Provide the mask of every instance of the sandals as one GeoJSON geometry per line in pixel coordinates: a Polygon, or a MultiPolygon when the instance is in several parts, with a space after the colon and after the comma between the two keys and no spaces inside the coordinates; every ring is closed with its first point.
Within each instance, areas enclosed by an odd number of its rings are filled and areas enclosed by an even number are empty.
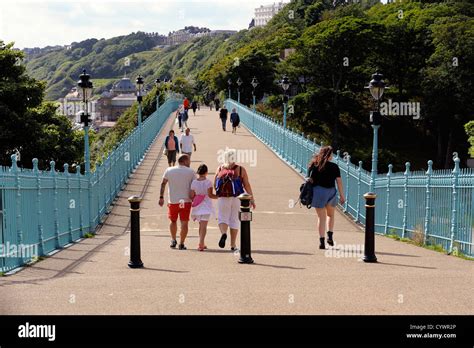
{"type": "Polygon", "coordinates": [[[204,251],[208,249],[206,245],[199,245],[198,247],[198,251],[200,251],[200,252],[204,251]]]}

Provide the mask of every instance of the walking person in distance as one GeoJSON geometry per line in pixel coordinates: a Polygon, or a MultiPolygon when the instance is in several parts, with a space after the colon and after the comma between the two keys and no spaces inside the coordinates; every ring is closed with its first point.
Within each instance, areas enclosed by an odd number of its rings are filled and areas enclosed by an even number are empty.
{"type": "Polygon", "coordinates": [[[339,200],[340,204],[345,204],[345,199],[344,190],[339,167],[334,163],[331,162],[333,158],[333,149],[329,146],[321,148],[319,153],[314,155],[309,165],[308,173],[309,177],[308,179],[313,185],[313,196],[312,207],[316,209],[316,213],[318,218],[318,228],[320,239],[320,249],[325,249],[325,235],[327,230],[327,241],[330,246],[334,246],[334,242],[333,238],[335,222],[335,209],[337,205],[337,194],[339,191],[339,200]]]}
{"type": "Polygon", "coordinates": [[[225,105],[224,106],[219,112],[219,116],[222,124],[222,128],[225,133],[226,130],[226,126],[228,115],[228,111],[225,105]]]}
{"type": "Polygon", "coordinates": [[[167,157],[169,166],[171,167],[175,166],[176,162],[177,154],[179,154],[179,144],[178,139],[175,135],[175,131],[171,130],[165,140],[165,154],[167,157]]]}

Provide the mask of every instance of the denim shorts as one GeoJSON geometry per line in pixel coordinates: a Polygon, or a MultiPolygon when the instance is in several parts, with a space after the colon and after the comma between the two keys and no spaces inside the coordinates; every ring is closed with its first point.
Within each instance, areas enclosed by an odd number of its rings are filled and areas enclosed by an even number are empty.
{"type": "Polygon", "coordinates": [[[328,205],[332,205],[330,206],[336,207],[337,203],[337,190],[334,188],[325,188],[320,186],[317,186],[313,187],[313,196],[312,205],[310,205],[314,208],[319,208],[321,209],[326,207],[328,205]]]}

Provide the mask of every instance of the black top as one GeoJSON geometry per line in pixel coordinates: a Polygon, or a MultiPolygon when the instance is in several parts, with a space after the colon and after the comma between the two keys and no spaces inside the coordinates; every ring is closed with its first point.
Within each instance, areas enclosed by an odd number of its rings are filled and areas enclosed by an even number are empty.
{"type": "Polygon", "coordinates": [[[220,118],[223,119],[227,119],[228,115],[228,110],[224,108],[220,110],[220,118]]]}
{"type": "Polygon", "coordinates": [[[331,162],[327,162],[325,168],[320,172],[317,167],[311,165],[309,172],[311,172],[311,177],[313,180],[313,186],[320,186],[326,188],[335,188],[336,186],[335,182],[337,178],[341,177],[340,169],[336,164],[331,162]]]}

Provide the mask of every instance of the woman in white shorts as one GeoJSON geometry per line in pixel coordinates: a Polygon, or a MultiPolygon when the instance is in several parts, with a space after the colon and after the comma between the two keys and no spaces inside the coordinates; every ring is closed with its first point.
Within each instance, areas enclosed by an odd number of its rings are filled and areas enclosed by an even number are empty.
{"type": "Polygon", "coordinates": [[[197,173],[200,177],[194,180],[191,185],[191,193],[190,195],[193,200],[191,216],[193,220],[199,222],[199,238],[200,238],[198,250],[203,251],[208,248],[205,244],[205,239],[207,232],[207,226],[211,216],[215,216],[213,205],[211,199],[217,199],[217,196],[213,194],[213,186],[210,180],[207,179],[208,167],[203,164],[198,168],[197,173]]]}
{"type": "MultiPolygon", "coordinates": [[[[214,185],[218,199],[218,217],[219,227],[222,235],[219,244],[219,248],[224,248],[226,242],[228,229],[230,228],[231,238],[231,251],[237,251],[236,243],[237,236],[240,225],[239,217],[240,205],[239,195],[245,192],[253,196],[252,189],[249,180],[247,172],[245,168],[235,163],[235,150],[227,150],[224,155],[224,164],[217,169],[215,178],[214,185]]],[[[251,204],[254,210],[256,207],[255,201],[252,197],[251,204]]]]}

